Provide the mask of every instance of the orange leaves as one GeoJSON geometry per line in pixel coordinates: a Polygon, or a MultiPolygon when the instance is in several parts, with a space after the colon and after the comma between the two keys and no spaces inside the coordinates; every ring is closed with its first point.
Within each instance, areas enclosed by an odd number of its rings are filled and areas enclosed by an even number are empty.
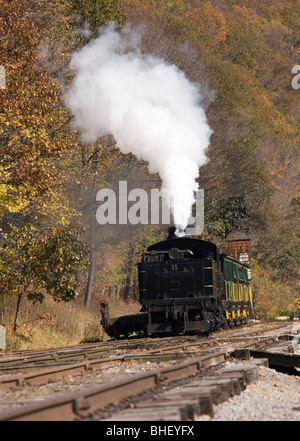
{"type": "Polygon", "coordinates": [[[206,2],[202,7],[195,10],[189,14],[190,18],[191,18],[199,24],[210,37],[220,44],[225,43],[228,30],[226,18],[224,14],[220,11],[214,8],[214,6],[206,2]]]}
{"type": "Polygon", "coordinates": [[[240,6],[238,5],[233,5],[232,8],[232,10],[248,20],[253,21],[251,22],[256,22],[259,18],[257,14],[254,9],[240,6]]]}

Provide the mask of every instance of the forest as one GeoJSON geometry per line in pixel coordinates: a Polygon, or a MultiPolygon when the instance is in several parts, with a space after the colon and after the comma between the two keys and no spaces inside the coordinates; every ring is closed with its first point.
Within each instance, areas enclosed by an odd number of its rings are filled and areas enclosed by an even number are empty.
{"type": "Polygon", "coordinates": [[[296,75],[300,70],[300,0],[169,0],[1,0],[0,17],[0,65],[5,76],[0,88],[0,323],[17,330],[24,305],[44,304],[49,298],[55,303],[74,302],[81,308],[97,312],[100,299],[129,302],[138,300],[138,288],[136,264],[146,246],[167,237],[167,226],[159,224],[115,225],[100,225],[95,217],[98,208],[97,193],[104,188],[116,189],[120,181],[127,181],[128,189],[143,188],[148,194],[162,183],[160,174],[149,170],[147,161],[121,149],[112,133],[106,133],[94,139],[83,140],[66,102],[66,95],[72,86],[76,73],[70,64],[73,56],[96,39],[107,25],[113,23],[117,32],[139,33],[138,50],[144,59],[150,55],[178,68],[192,84],[198,84],[203,108],[211,131],[210,142],[206,152],[207,160],[199,169],[198,184],[204,191],[204,230],[199,237],[216,242],[222,249],[228,236],[241,233],[251,239],[254,302],[258,319],[299,314],[300,308],[300,89],[300,80],[296,75]]]}

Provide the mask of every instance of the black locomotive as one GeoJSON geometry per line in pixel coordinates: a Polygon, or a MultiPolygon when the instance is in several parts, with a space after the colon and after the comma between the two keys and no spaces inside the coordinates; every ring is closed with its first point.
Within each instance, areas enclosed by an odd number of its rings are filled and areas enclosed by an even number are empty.
{"type": "MultiPolygon", "coordinates": [[[[253,307],[250,280],[250,268],[248,264],[219,251],[218,247],[214,243],[187,236],[178,238],[172,235],[166,240],[152,245],[143,253],[142,260],[138,265],[139,285],[139,300],[142,306],[140,314],[121,317],[110,321],[107,302],[101,302],[102,324],[108,335],[118,338],[122,335],[126,337],[132,333],[142,333],[146,335],[158,335],[192,333],[207,334],[220,327],[228,325],[245,323],[253,314],[253,307]]],[[[242,253],[243,260],[247,257],[247,253],[242,253]]]]}

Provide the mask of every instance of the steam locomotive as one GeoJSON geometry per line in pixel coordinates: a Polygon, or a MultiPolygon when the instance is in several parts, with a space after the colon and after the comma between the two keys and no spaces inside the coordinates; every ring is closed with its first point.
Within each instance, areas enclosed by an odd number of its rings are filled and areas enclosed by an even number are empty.
{"type": "Polygon", "coordinates": [[[102,318],[101,322],[106,333],[112,337],[118,338],[122,335],[126,337],[133,333],[154,336],[170,334],[186,334],[191,333],[208,334],[219,328],[239,324],[243,324],[253,317],[253,305],[251,289],[250,252],[248,248],[244,251],[243,246],[248,243],[241,241],[235,241],[242,243],[239,250],[235,249],[233,257],[225,253],[221,253],[215,244],[198,238],[189,236],[177,237],[171,233],[167,240],[153,244],[143,253],[142,260],[138,265],[139,287],[139,300],[142,306],[140,314],[130,315],[110,320],[108,306],[104,300],[100,305],[102,318]]]}

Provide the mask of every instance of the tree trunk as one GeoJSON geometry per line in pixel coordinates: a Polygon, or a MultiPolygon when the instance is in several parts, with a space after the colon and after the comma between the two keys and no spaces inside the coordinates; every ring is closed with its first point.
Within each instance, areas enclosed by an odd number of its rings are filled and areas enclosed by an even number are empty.
{"type": "Polygon", "coordinates": [[[132,296],[131,297],[132,291],[132,284],[133,286],[132,279],[132,274],[128,274],[126,278],[126,285],[124,289],[124,293],[123,297],[125,301],[128,301],[132,296]]]}
{"type": "Polygon", "coordinates": [[[94,276],[95,265],[94,258],[94,252],[93,248],[91,248],[90,255],[90,263],[89,267],[87,284],[85,296],[84,306],[87,307],[90,305],[91,298],[92,292],[92,287],[94,276]]]}
{"type": "Polygon", "coordinates": [[[4,296],[0,296],[0,322],[3,326],[4,322],[4,311],[5,313],[4,308],[5,310],[4,303],[4,296]]]}
{"type": "Polygon", "coordinates": [[[134,248],[132,244],[131,244],[130,248],[129,248],[126,267],[126,282],[124,290],[123,295],[124,300],[127,301],[132,298],[133,290],[134,279],[132,271],[132,267],[134,264],[134,248]]]}
{"type": "Polygon", "coordinates": [[[16,313],[14,324],[14,332],[16,332],[18,323],[19,316],[20,310],[21,302],[23,295],[23,293],[19,293],[18,297],[16,313]]]}
{"type": "Polygon", "coordinates": [[[84,305],[85,307],[89,307],[91,299],[92,291],[92,286],[94,278],[95,266],[95,260],[94,239],[94,235],[95,227],[93,223],[92,223],[90,228],[89,235],[89,241],[91,249],[90,250],[90,255],[89,260],[90,264],[89,266],[87,284],[86,288],[84,305]]]}

